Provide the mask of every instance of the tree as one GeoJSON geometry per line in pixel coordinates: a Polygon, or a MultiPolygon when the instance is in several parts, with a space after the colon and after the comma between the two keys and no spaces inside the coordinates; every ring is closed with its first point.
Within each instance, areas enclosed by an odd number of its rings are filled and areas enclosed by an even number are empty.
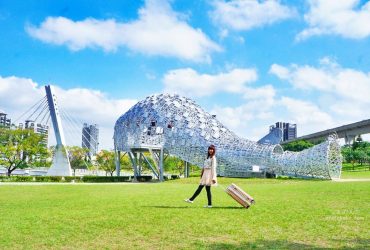
{"type": "Polygon", "coordinates": [[[137,158],[139,159],[138,163],[141,170],[141,171],[145,171],[143,170],[144,168],[148,170],[149,169],[150,169],[150,165],[154,168],[155,170],[157,163],[156,164],[151,156],[150,158],[151,154],[148,152],[144,152],[143,155],[145,156],[137,158]],[[144,158],[145,157],[146,159],[145,161],[144,158]],[[151,164],[149,165],[148,162],[151,164]]]}
{"type": "Polygon", "coordinates": [[[357,158],[357,162],[359,162],[361,166],[362,166],[365,161],[366,161],[367,155],[364,149],[357,149],[355,150],[357,158]]]}
{"type": "Polygon", "coordinates": [[[295,141],[285,144],[282,145],[284,150],[297,152],[311,147],[315,145],[314,144],[305,140],[299,140],[295,141]]]}
{"type": "Polygon", "coordinates": [[[70,146],[72,147],[67,147],[69,161],[70,161],[71,168],[73,169],[73,172],[74,176],[75,174],[76,169],[85,169],[89,168],[91,164],[88,158],[88,154],[89,150],[86,148],[84,148],[76,146],[70,146]]]}
{"type": "MultiPolygon", "coordinates": [[[[354,170],[354,164],[355,162],[360,163],[361,166],[365,163],[369,164],[370,158],[370,142],[360,140],[356,140],[352,145],[350,148],[352,151],[352,166],[354,170]]],[[[370,171],[370,167],[369,165],[369,169],[370,171]]],[[[342,152],[343,154],[343,149],[342,152]]]]}
{"type": "Polygon", "coordinates": [[[366,157],[366,162],[368,166],[368,167],[370,171],[370,146],[365,149],[366,157]]]}
{"type": "Polygon", "coordinates": [[[113,174],[116,168],[115,161],[115,155],[114,151],[102,150],[97,154],[96,159],[96,161],[100,169],[101,169],[107,172],[105,173],[110,173],[111,176],[113,176],[113,174]]]}
{"type": "Polygon", "coordinates": [[[352,149],[355,150],[359,148],[361,149],[365,149],[370,147],[370,142],[364,141],[355,141],[352,145],[352,149]]]}
{"type": "MultiPolygon", "coordinates": [[[[109,173],[112,177],[116,168],[116,160],[114,151],[102,150],[97,154],[96,158],[96,162],[99,169],[106,171],[106,173],[109,173]]],[[[121,170],[128,170],[132,171],[133,169],[132,164],[127,154],[125,154],[120,156],[120,164],[121,170]]],[[[146,164],[146,161],[145,163],[142,164],[146,164]]]]}
{"type": "Polygon", "coordinates": [[[174,156],[168,156],[164,164],[164,167],[165,171],[170,171],[168,172],[177,171],[181,174],[179,175],[183,174],[184,168],[184,163],[181,159],[174,156]]]}
{"type": "Polygon", "coordinates": [[[130,170],[132,171],[133,169],[132,164],[130,160],[128,155],[126,153],[125,155],[121,155],[120,159],[120,163],[121,169],[130,170]]]}
{"type": "Polygon", "coordinates": [[[46,146],[44,142],[44,135],[34,133],[34,131],[25,129],[26,130],[20,129],[10,129],[0,128],[0,165],[3,165],[7,170],[7,175],[10,176],[13,171],[17,169],[24,169],[30,167],[51,166],[50,157],[50,153],[46,146]]]}
{"type": "Polygon", "coordinates": [[[354,169],[355,158],[354,153],[352,147],[348,146],[344,146],[343,148],[342,146],[341,152],[343,156],[345,161],[349,163],[352,163],[352,169],[354,169]]]}

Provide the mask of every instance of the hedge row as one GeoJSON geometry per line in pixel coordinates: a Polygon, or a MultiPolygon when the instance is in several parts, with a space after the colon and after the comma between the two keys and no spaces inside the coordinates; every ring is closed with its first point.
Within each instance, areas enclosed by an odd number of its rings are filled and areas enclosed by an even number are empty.
{"type": "MultiPolygon", "coordinates": [[[[9,176],[11,177],[5,176],[0,176],[0,182],[80,182],[93,183],[116,182],[128,182],[133,180],[135,176],[85,176],[81,177],[67,176],[64,177],[60,176],[9,176]]],[[[153,180],[152,176],[145,175],[143,176],[137,176],[137,182],[148,182],[153,180]]],[[[181,178],[177,175],[171,175],[171,179],[178,179],[181,178]]],[[[169,180],[169,176],[164,176],[164,180],[169,180]]]]}
{"type": "Polygon", "coordinates": [[[181,177],[178,175],[164,175],[164,180],[169,180],[172,179],[170,180],[178,179],[181,177]]]}
{"type": "MultiPolygon", "coordinates": [[[[90,183],[99,182],[126,182],[131,181],[131,180],[130,176],[119,176],[121,177],[113,176],[114,177],[106,176],[85,176],[81,177],[67,176],[64,177],[60,176],[9,176],[11,177],[5,176],[0,176],[0,182],[86,182],[90,183]]],[[[144,179],[139,179],[142,181],[146,181],[145,177],[144,179]]]]}
{"type": "Polygon", "coordinates": [[[128,176],[83,176],[82,179],[83,182],[95,183],[98,182],[126,182],[130,181],[130,177],[128,176]]]}
{"type": "Polygon", "coordinates": [[[76,182],[80,182],[82,181],[82,177],[67,176],[64,177],[60,176],[9,176],[11,177],[5,176],[0,176],[0,182],[72,182],[72,181],[76,182]]]}

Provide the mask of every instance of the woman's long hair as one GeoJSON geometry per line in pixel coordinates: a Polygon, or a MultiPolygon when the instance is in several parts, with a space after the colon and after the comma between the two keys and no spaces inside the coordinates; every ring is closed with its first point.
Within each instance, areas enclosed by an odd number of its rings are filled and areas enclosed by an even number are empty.
{"type": "Polygon", "coordinates": [[[213,144],[208,147],[207,155],[207,159],[214,156],[216,152],[216,149],[214,145],[213,144]],[[212,155],[209,153],[209,149],[213,149],[213,154],[212,155]]]}

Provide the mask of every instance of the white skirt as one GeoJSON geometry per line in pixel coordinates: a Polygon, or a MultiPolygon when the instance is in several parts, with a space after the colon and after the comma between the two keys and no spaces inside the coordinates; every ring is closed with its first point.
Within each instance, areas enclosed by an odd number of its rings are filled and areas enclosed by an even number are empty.
{"type": "Polygon", "coordinates": [[[212,180],[212,173],[211,168],[204,168],[204,171],[200,181],[200,185],[204,185],[209,186],[213,185],[212,180]]]}

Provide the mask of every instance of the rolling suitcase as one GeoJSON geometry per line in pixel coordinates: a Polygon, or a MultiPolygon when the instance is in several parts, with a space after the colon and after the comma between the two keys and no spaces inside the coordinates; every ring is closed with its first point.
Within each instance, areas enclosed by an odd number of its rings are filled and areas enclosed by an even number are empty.
{"type": "Polygon", "coordinates": [[[253,203],[255,203],[254,199],[248,194],[241,189],[241,188],[236,185],[232,183],[231,185],[227,187],[225,191],[228,194],[235,200],[244,207],[248,209],[253,203]]]}

